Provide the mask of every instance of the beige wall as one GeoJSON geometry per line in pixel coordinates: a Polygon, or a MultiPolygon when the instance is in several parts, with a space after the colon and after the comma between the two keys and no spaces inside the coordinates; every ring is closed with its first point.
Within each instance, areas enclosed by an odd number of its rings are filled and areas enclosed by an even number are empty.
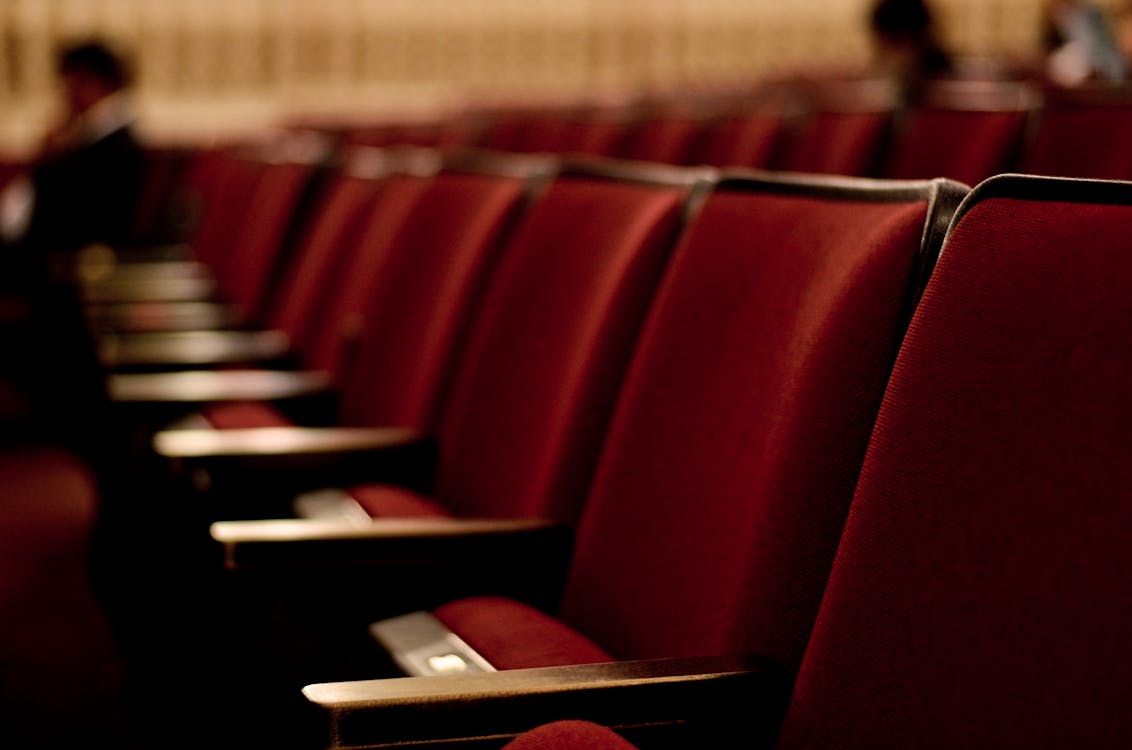
{"type": "MultiPolygon", "coordinates": [[[[143,125],[150,133],[168,135],[222,132],[260,127],[292,112],[419,112],[459,98],[547,92],[587,92],[745,78],[800,66],[864,62],[869,51],[862,21],[870,0],[0,0],[0,146],[18,148],[29,144],[51,114],[52,50],[58,39],[97,33],[132,51],[140,68],[138,96],[143,125]]],[[[1030,55],[1037,47],[1040,0],[936,0],[945,37],[952,48],[965,53],[1030,55]]]]}

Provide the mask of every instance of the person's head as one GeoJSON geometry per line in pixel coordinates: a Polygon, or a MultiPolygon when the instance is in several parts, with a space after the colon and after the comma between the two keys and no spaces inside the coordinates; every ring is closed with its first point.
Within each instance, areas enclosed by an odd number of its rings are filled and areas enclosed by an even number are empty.
{"type": "Polygon", "coordinates": [[[933,73],[942,63],[943,54],[936,37],[933,16],[925,0],[878,0],[873,6],[870,23],[881,64],[901,69],[926,68],[920,72],[933,73]]]}
{"type": "Polygon", "coordinates": [[[63,84],[64,92],[68,107],[74,112],[84,112],[106,97],[126,87],[129,82],[129,75],[121,59],[102,43],[95,41],[88,41],[69,46],[61,50],[58,57],[58,72],[63,84]]]}

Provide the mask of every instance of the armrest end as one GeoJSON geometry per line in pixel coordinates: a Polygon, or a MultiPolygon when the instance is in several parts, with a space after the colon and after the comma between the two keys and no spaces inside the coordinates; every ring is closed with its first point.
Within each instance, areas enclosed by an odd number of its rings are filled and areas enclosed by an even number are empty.
{"type": "Polygon", "coordinates": [[[541,724],[568,717],[589,720],[632,735],[634,731],[656,732],[660,727],[671,727],[686,736],[743,737],[742,746],[769,745],[779,724],[790,686],[783,668],[765,659],[749,655],[692,659],[654,660],[482,673],[310,685],[302,691],[310,702],[323,710],[332,748],[403,746],[492,738],[502,741],[541,724]]]}

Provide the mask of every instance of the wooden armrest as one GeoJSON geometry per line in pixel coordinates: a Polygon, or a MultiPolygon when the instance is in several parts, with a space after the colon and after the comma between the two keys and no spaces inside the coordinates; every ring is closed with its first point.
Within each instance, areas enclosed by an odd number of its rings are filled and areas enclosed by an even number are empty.
{"type": "Polygon", "coordinates": [[[280,507],[299,493],[316,489],[376,482],[395,484],[428,492],[434,475],[437,449],[434,440],[409,428],[306,428],[296,427],[237,430],[170,430],[158,433],[153,440],[155,453],[171,462],[173,473],[185,477],[197,491],[211,495],[216,501],[212,519],[270,518],[288,514],[280,507]]]}
{"type": "Polygon", "coordinates": [[[327,521],[316,519],[280,519],[257,521],[228,521],[211,524],[211,535],[224,549],[225,566],[232,571],[260,567],[281,568],[335,565],[402,565],[408,560],[438,562],[465,561],[478,563],[489,557],[506,557],[512,560],[527,560],[533,554],[554,548],[564,555],[569,547],[571,532],[565,525],[536,519],[387,518],[361,522],[327,521]]]}
{"type": "Polygon", "coordinates": [[[281,427],[225,430],[169,430],[157,434],[154,439],[154,448],[159,455],[172,459],[254,458],[290,457],[315,453],[331,453],[366,452],[396,447],[423,440],[421,433],[409,428],[325,428],[281,427]]]}
{"type": "Polygon", "coordinates": [[[209,299],[214,295],[216,290],[215,283],[209,277],[193,276],[169,276],[163,277],[114,279],[83,287],[82,294],[84,301],[97,303],[118,302],[161,301],[201,301],[209,299]]]}
{"type": "Polygon", "coordinates": [[[331,748],[398,747],[462,740],[504,740],[539,725],[563,718],[586,719],[620,731],[675,726],[728,739],[732,746],[753,747],[768,746],[780,722],[790,686],[784,670],[768,660],[750,655],[707,658],[637,661],[548,668],[309,685],[302,691],[309,701],[322,710],[331,748]]]}
{"type": "Polygon", "coordinates": [[[242,323],[241,315],[233,306],[214,302],[194,302],[146,301],[148,302],[87,304],[86,315],[92,326],[98,331],[138,332],[193,330],[211,330],[235,327],[242,323]]]}
{"type": "Polygon", "coordinates": [[[122,403],[164,403],[197,404],[230,401],[265,400],[273,401],[314,396],[328,392],[332,385],[329,374],[319,372],[285,372],[257,370],[253,371],[190,372],[113,375],[108,380],[108,389],[112,400],[122,403]]]}
{"type": "Polygon", "coordinates": [[[183,332],[141,333],[106,336],[99,341],[99,355],[103,365],[109,368],[160,368],[221,365],[225,364],[280,361],[290,352],[290,339],[283,331],[181,331],[183,332]]]}
{"type": "Polygon", "coordinates": [[[207,279],[212,277],[210,269],[200,262],[191,260],[157,260],[118,263],[111,262],[94,266],[80,267],[80,277],[86,286],[93,287],[108,283],[119,283],[143,281],[158,279],[183,279],[188,278],[207,279]]]}

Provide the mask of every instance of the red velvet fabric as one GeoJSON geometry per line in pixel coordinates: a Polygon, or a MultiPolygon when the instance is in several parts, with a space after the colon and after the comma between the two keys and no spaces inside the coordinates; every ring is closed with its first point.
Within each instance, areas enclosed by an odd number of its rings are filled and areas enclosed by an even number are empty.
{"type": "Polygon", "coordinates": [[[201,217],[193,238],[193,248],[197,258],[208,265],[218,279],[224,279],[235,257],[232,251],[238,232],[259,180],[264,174],[266,164],[239,158],[229,153],[219,152],[204,160],[200,167],[201,205],[201,217]]]}
{"type": "Polygon", "coordinates": [[[1128,583],[1132,578],[1132,411],[1128,375],[1132,368],[1132,270],[1127,249],[1132,207],[993,198],[973,206],[950,239],[909,331],[884,401],[842,542],[783,730],[781,748],[879,748],[1124,747],[1132,743],[1127,697],[1132,694],[1132,609],[1128,605],[1128,583]]]}
{"type": "Polygon", "coordinates": [[[204,406],[200,413],[214,429],[220,430],[294,426],[293,422],[273,405],[266,402],[223,402],[204,406]]]}
{"type": "Polygon", "coordinates": [[[296,343],[298,348],[307,354],[309,367],[341,375],[350,342],[356,342],[365,324],[367,311],[386,290],[389,282],[389,270],[397,261],[398,253],[408,250],[397,241],[397,233],[418,199],[432,181],[428,178],[410,175],[393,175],[383,182],[367,216],[347,271],[340,282],[323,301],[322,324],[307,326],[308,334],[296,343]]]}
{"type": "Polygon", "coordinates": [[[598,646],[556,619],[524,604],[497,597],[478,597],[445,604],[434,612],[435,616],[498,669],[519,669],[605,662],[612,661],[611,657],[598,646]]]}
{"type": "Polygon", "coordinates": [[[265,312],[266,296],[285,248],[287,235],[295,218],[302,194],[314,174],[314,166],[310,164],[283,163],[267,165],[236,227],[230,228],[234,236],[229,249],[233,256],[227,264],[227,272],[218,279],[230,301],[238,307],[244,315],[253,318],[265,312]]]}
{"type": "Polygon", "coordinates": [[[673,115],[646,120],[632,130],[630,137],[626,139],[618,155],[624,158],[675,164],[683,164],[688,163],[699,132],[700,122],[693,117],[673,115]]]}
{"type": "Polygon", "coordinates": [[[387,272],[390,278],[383,296],[376,298],[366,314],[370,321],[344,383],[341,416],[348,424],[413,427],[430,433],[435,429],[439,405],[448,387],[454,362],[462,347],[469,324],[503,244],[504,235],[517,217],[524,189],[524,179],[451,172],[437,175],[402,225],[395,241],[408,252],[387,272]]]}
{"type": "Polygon", "coordinates": [[[1035,136],[1023,165],[1023,171],[1034,174],[1124,180],[1132,178],[1132,140],[1125,136],[1132,128],[1132,106],[1061,107],[1051,106],[1043,111],[1035,136]]]}
{"type": "Polygon", "coordinates": [[[1021,143],[1029,115],[1023,111],[969,111],[925,108],[911,110],[900,127],[889,151],[885,173],[887,177],[926,179],[937,177],[948,177],[973,186],[993,175],[1008,171],[1021,143]]]}
{"type": "Polygon", "coordinates": [[[437,497],[459,515],[501,517],[547,517],[573,522],[588,485],[607,423],[641,323],[667,259],[678,226],[685,189],[645,184],[566,177],[558,179],[531,211],[505,253],[475,324],[439,433],[441,459],[437,480],[437,497]]]}
{"type": "Polygon", "coordinates": [[[791,197],[723,190],[710,197],[677,252],[644,333],[581,521],[562,617],[621,659],[679,657],[714,653],[759,652],[796,667],[820,599],[899,336],[902,311],[925,220],[926,203],[791,197]]]}
{"type": "Polygon", "coordinates": [[[340,175],[328,189],[312,214],[312,221],[295,251],[295,261],[289,268],[268,320],[269,326],[287,333],[294,342],[306,340],[308,332],[324,324],[321,313],[334,289],[342,283],[358,239],[364,219],[380,189],[381,181],[340,175]]]}
{"type": "Polygon", "coordinates": [[[545,725],[527,732],[516,738],[505,746],[506,750],[631,750],[635,747],[610,729],[587,722],[572,720],[566,720],[545,725]]]}
{"type": "Polygon", "coordinates": [[[720,167],[765,167],[769,165],[782,131],[782,117],[777,114],[753,114],[737,117],[727,118],[708,126],[690,161],[720,167]]]}
{"type": "Polygon", "coordinates": [[[866,176],[874,174],[891,122],[892,113],[885,111],[867,111],[863,112],[818,112],[810,115],[783,149],[775,163],[776,168],[793,171],[858,176],[866,176]]]}
{"type": "Polygon", "coordinates": [[[388,485],[364,485],[351,487],[348,491],[370,515],[376,518],[422,517],[448,516],[448,511],[432,499],[407,489],[388,485]]]}

